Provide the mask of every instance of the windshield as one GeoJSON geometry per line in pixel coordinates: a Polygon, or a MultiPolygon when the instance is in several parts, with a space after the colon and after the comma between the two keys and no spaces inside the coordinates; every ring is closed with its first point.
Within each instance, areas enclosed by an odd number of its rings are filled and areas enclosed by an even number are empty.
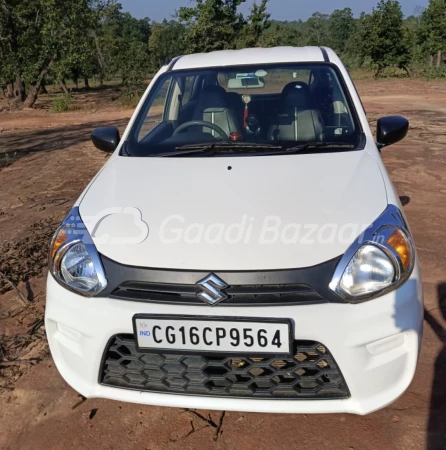
{"type": "Polygon", "coordinates": [[[126,153],[131,156],[165,156],[172,152],[179,153],[190,148],[223,148],[227,151],[236,151],[242,154],[260,150],[263,146],[270,149],[268,154],[274,154],[272,148],[284,150],[301,145],[310,149],[312,144],[320,150],[324,146],[332,151],[342,151],[355,148],[360,139],[361,131],[354,109],[338,69],[331,65],[313,63],[288,65],[252,65],[241,67],[223,67],[167,72],[160,77],[149,95],[136,120],[126,144],[126,153]]]}

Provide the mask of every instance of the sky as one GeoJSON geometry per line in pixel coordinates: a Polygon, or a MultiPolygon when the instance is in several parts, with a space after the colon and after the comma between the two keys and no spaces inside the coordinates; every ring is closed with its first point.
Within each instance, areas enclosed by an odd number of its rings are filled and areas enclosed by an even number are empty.
{"type": "MultiPolygon", "coordinates": [[[[305,20],[315,12],[330,13],[334,10],[350,7],[357,17],[362,11],[369,12],[375,7],[379,0],[314,0],[310,1],[304,0],[270,0],[269,5],[269,11],[272,15],[272,19],[289,21],[302,19],[305,20]]],[[[190,0],[120,0],[124,10],[139,18],[148,17],[154,21],[161,21],[165,18],[170,18],[178,8],[195,3],[190,0]]],[[[428,0],[399,0],[405,15],[412,15],[417,6],[427,7],[428,0]]],[[[248,11],[254,0],[248,0],[242,9],[245,13],[248,11]]]]}

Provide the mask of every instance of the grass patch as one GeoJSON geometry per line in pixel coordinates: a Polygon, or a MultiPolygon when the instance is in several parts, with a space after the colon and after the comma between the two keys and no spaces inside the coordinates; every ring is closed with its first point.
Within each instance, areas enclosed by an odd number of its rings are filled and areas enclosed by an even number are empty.
{"type": "Polygon", "coordinates": [[[0,167],[6,167],[12,165],[17,159],[17,152],[12,153],[12,154],[6,151],[2,153],[0,150],[0,167]]]}
{"type": "Polygon", "coordinates": [[[122,92],[119,99],[119,102],[122,106],[130,108],[136,108],[144,92],[144,90],[139,88],[134,87],[136,88],[127,88],[123,91],[122,92]]]}
{"type": "Polygon", "coordinates": [[[446,67],[442,67],[438,68],[433,68],[425,69],[422,73],[423,77],[427,80],[442,80],[442,81],[446,80],[446,67]]]}
{"type": "Polygon", "coordinates": [[[56,99],[52,101],[51,106],[51,111],[55,113],[60,113],[69,111],[72,105],[73,100],[71,96],[72,95],[64,94],[60,94],[56,99]]]}

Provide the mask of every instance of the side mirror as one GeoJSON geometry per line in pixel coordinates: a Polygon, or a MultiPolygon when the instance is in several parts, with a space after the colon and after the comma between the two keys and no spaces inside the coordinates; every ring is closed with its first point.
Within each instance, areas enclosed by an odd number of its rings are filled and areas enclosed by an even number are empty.
{"type": "Polygon", "coordinates": [[[387,116],[379,119],[377,123],[377,143],[379,148],[385,147],[395,143],[401,140],[406,136],[409,129],[409,122],[406,118],[399,116],[387,116]]]}
{"type": "Polygon", "coordinates": [[[119,130],[115,127],[101,127],[96,129],[92,132],[91,137],[94,146],[100,150],[108,153],[112,153],[117,147],[120,141],[120,135],[119,130]]]}

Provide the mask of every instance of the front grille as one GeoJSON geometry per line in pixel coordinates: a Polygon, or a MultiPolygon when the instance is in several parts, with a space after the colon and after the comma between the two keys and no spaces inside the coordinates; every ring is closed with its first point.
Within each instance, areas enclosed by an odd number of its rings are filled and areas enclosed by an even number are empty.
{"type": "Polygon", "coordinates": [[[134,335],[117,335],[111,339],[105,351],[99,378],[99,383],[109,386],[153,392],[226,397],[264,398],[277,399],[341,399],[348,398],[350,394],[341,373],[328,349],[322,344],[311,341],[294,341],[293,356],[283,357],[268,357],[252,355],[226,356],[219,354],[172,354],[137,352],[134,335]]]}
{"type": "MultiPolygon", "coordinates": [[[[229,297],[218,305],[221,306],[240,306],[244,305],[277,306],[282,305],[297,304],[320,303],[325,301],[322,296],[309,286],[302,284],[288,284],[286,285],[249,285],[231,286],[224,290],[229,297]]],[[[141,282],[124,282],[110,294],[110,298],[139,301],[145,301],[165,303],[184,303],[205,306],[206,304],[195,295],[202,289],[194,284],[176,284],[141,282]]]]}

